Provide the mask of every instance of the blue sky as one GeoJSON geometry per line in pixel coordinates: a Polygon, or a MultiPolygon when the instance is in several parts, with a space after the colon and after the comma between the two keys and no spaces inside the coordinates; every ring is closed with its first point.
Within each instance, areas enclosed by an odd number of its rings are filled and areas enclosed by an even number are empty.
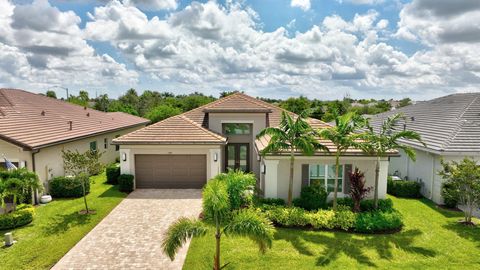
{"type": "Polygon", "coordinates": [[[36,92],[42,92],[57,85],[70,88],[73,93],[82,89],[95,93],[105,93],[115,97],[132,87],[141,92],[146,89],[179,93],[198,91],[214,95],[226,90],[241,90],[253,95],[283,98],[302,95],[312,98],[336,99],[348,94],[355,98],[402,98],[427,99],[451,93],[479,91],[480,71],[478,47],[480,40],[480,1],[468,0],[451,1],[447,0],[274,0],[249,1],[235,0],[212,1],[156,0],[92,0],[88,1],[34,0],[0,0],[0,8],[5,11],[0,16],[0,63],[0,87],[24,88],[36,92]]]}

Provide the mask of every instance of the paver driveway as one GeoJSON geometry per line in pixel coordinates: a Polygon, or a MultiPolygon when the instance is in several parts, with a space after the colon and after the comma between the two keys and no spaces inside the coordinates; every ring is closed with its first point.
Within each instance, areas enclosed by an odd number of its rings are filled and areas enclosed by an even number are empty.
{"type": "Polygon", "coordinates": [[[103,220],[65,255],[52,269],[181,269],[188,249],[188,245],[182,248],[173,263],[161,251],[161,243],[163,234],[171,223],[181,216],[198,216],[201,211],[201,190],[169,190],[137,189],[126,198],[103,220]]]}

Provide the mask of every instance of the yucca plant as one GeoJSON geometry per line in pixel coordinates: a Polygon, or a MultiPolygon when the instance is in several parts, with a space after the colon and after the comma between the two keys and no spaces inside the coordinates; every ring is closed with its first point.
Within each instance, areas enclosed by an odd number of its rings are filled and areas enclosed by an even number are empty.
{"type": "Polygon", "coordinates": [[[183,217],[171,225],[165,234],[162,244],[163,251],[173,261],[180,247],[184,245],[189,238],[203,236],[211,232],[210,226],[213,225],[214,229],[215,243],[215,252],[213,266],[213,270],[220,270],[229,264],[227,263],[221,266],[220,251],[221,239],[222,235],[229,236],[237,236],[248,237],[257,243],[261,252],[265,252],[272,244],[274,229],[270,221],[253,210],[246,209],[235,211],[231,211],[228,191],[225,181],[214,179],[208,182],[203,191],[203,206],[204,222],[197,219],[183,217]]]}

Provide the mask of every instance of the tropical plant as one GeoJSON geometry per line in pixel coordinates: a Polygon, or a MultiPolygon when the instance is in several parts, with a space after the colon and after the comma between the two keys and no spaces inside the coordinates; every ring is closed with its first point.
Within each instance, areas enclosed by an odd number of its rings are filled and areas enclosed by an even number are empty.
{"type": "Polygon", "coordinates": [[[368,122],[367,127],[367,132],[364,133],[363,139],[364,141],[361,146],[366,153],[376,156],[375,178],[374,195],[375,207],[378,207],[378,187],[379,181],[380,161],[382,157],[386,157],[390,151],[403,150],[409,159],[416,161],[416,154],[412,147],[400,143],[400,140],[416,141],[424,145],[419,134],[417,132],[403,129],[398,132],[395,128],[399,120],[403,118],[402,114],[394,114],[383,121],[381,126],[377,132],[368,122]]]}
{"type": "Polygon", "coordinates": [[[356,212],[360,212],[361,208],[361,200],[366,197],[366,195],[370,192],[372,188],[370,187],[366,187],[365,174],[357,168],[356,167],[354,171],[350,173],[349,177],[350,181],[350,195],[352,199],[354,204],[353,207],[353,211],[356,212]]]}
{"type": "Polygon", "coordinates": [[[295,154],[299,152],[305,155],[313,155],[316,150],[321,150],[328,151],[328,148],[318,142],[315,132],[305,118],[308,113],[309,112],[305,111],[294,119],[290,114],[283,110],[279,127],[268,127],[262,130],[256,137],[259,138],[266,136],[270,137],[267,145],[261,152],[262,156],[268,153],[275,153],[285,151],[290,155],[290,164],[289,185],[287,202],[288,206],[292,206],[292,197],[294,168],[295,154]]]}
{"type": "Polygon", "coordinates": [[[186,218],[181,218],[171,225],[167,231],[162,242],[163,251],[173,261],[179,248],[190,238],[206,235],[210,231],[208,224],[214,225],[214,233],[216,241],[215,248],[214,264],[213,269],[219,270],[225,267],[228,263],[220,267],[220,254],[221,236],[237,236],[248,237],[257,243],[261,252],[265,252],[272,244],[274,229],[269,220],[255,211],[247,209],[231,211],[227,184],[223,181],[217,179],[213,179],[208,182],[203,191],[203,212],[205,216],[205,223],[199,220],[186,218]]]}
{"type": "Polygon", "coordinates": [[[252,173],[246,173],[240,170],[230,170],[226,173],[219,174],[213,179],[217,179],[225,182],[227,186],[227,190],[229,197],[230,209],[233,210],[239,209],[242,207],[248,207],[253,201],[253,193],[256,182],[256,176],[252,173]]]}
{"type": "Polygon", "coordinates": [[[335,126],[321,129],[317,131],[319,136],[324,139],[331,141],[335,147],[335,177],[333,203],[333,209],[336,210],[337,208],[338,180],[340,165],[340,156],[352,147],[359,147],[360,143],[358,141],[363,135],[355,132],[364,126],[366,122],[364,118],[357,114],[352,112],[341,115],[334,111],[335,126]]]}
{"type": "Polygon", "coordinates": [[[35,190],[42,190],[43,187],[39,180],[37,175],[33,172],[28,171],[26,168],[17,169],[3,172],[0,175],[0,200],[1,206],[5,211],[6,209],[5,199],[10,196],[13,200],[13,211],[16,211],[16,207],[18,202],[22,201],[35,190]]]}
{"type": "Polygon", "coordinates": [[[464,211],[465,219],[464,217],[465,224],[472,224],[472,215],[473,211],[480,203],[480,165],[474,160],[470,158],[465,158],[459,162],[455,161],[447,162],[441,161],[443,168],[439,173],[446,181],[450,187],[447,191],[448,195],[454,198],[458,198],[459,203],[466,206],[466,210],[464,211]]]}

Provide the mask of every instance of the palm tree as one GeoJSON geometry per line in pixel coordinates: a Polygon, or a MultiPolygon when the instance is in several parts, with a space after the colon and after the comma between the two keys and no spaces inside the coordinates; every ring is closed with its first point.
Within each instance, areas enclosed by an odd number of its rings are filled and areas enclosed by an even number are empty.
{"type": "Polygon", "coordinates": [[[280,125],[277,127],[268,127],[264,129],[257,135],[257,139],[266,136],[270,136],[269,141],[267,146],[262,150],[261,154],[264,155],[268,153],[273,153],[283,151],[287,151],[290,156],[290,172],[289,179],[288,202],[288,206],[292,206],[292,200],[293,180],[294,170],[295,152],[299,152],[305,155],[313,155],[317,148],[328,152],[328,148],[327,148],[318,142],[315,132],[305,118],[309,111],[305,111],[294,119],[290,114],[283,110],[280,125]]]}
{"type": "Polygon", "coordinates": [[[354,132],[365,126],[365,119],[359,115],[353,112],[347,113],[340,116],[338,112],[334,111],[335,126],[318,130],[319,137],[330,141],[334,144],[336,150],[335,155],[335,167],[336,165],[335,175],[333,205],[333,209],[336,210],[337,206],[338,180],[340,164],[340,156],[352,147],[359,147],[358,139],[362,137],[362,135],[354,132]]]}
{"type": "Polygon", "coordinates": [[[421,137],[417,132],[408,130],[396,131],[395,127],[399,120],[403,118],[402,114],[394,114],[383,121],[379,131],[375,132],[372,126],[367,122],[367,131],[363,136],[364,141],[361,146],[366,153],[376,156],[375,178],[374,197],[374,205],[376,209],[378,206],[378,189],[380,165],[380,161],[381,157],[385,157],[389,152],[402,149],[411,160],[415,161],[416,157],[415,151],[409,146],[401,144],[399,141],[401,139],[420,142],[425,146],[421,139],[421,137]]]}
{"type": "MultiPolygon", "coordinates": [[[[224,233],[227,236],[237,236],[248,237],[257,243],[261,252],[263,252],[272,245],[274,229],[271,223],[264,217],[258,215],[254,210],[247,210],[231,211],[230,206],[226,183],[218,179],[211,179],[205,187],[203,193],[203,213],[205,217],[205,221],[212,223],[215,229],[215,238],[216,240],[214,262],[213,270],[219,270],[225,267],[228,263],[220,267],[220,249],[221,237],[224,233]]],[[[170,226],[165,235],[162,245],[164,253],[168,255],[173,261],[179,248],[190,238],[206,235],[209,231],[207,224],[199,220],[182,217],[170,226]]]]}

